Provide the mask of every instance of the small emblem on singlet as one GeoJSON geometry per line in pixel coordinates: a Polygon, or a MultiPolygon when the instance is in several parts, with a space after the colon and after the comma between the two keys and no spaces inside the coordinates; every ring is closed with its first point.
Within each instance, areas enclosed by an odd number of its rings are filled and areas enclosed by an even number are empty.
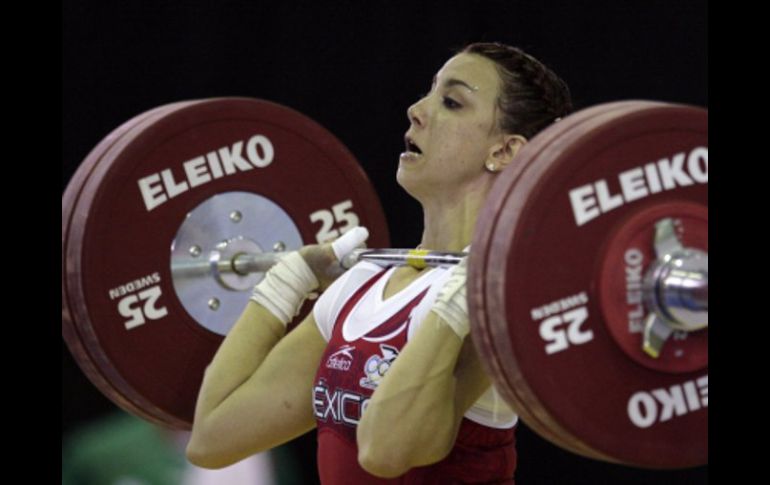
{"type": "Polygon", "coordinates": [[[325,364],[326,368],[337,370],[345,371],[349,370],[354,357],[351,352],[355,349],[355,346],[345,344],[329,356],[325,364]]]}
{"type": "Polygon", "coordinates": [[[370,389],[376,389],[379,383],[395,360],[399,353],[398,348],[385,344],[379,344],[382,355],[373,355],[368,358],[364,366],[365,377],[361,378],[359,384],[363,387],[370,389]]]}

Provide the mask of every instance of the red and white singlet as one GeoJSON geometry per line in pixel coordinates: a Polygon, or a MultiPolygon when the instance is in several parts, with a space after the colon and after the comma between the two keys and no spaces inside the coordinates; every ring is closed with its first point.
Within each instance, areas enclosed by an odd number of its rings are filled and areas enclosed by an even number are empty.
{"type": "Polygon", "coordinates": [[[353,484],[408,484],[511,483],[516,464],[514,433],[517,417],[491,387],[464,416],[454,448],[444,460],[431,465],[415,468],[398,478],[388,480],[375,477],[361,468],[357,460],[356,427],[374,390],[405,344],[414,333],[429,311],[440,289],[450,274],[443,267],[426,270],[408,286],[386,300],[382,298],[385,285],[395,268],[384,269],[368,262],[362,262],[353,267],[332,284],[316,302],[313,312],[320,331],[328,344],[319,366],[313,389],[313,407],[318,426],[318,464],[321,481],[326,485],[353,484]]]}

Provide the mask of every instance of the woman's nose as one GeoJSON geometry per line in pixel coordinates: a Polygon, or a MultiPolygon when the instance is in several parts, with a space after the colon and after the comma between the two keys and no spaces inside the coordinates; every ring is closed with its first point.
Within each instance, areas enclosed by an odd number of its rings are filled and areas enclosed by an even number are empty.
{"type": "Polygon", "coordinates": [[[424,126],[424,112],[422,108],[422,102],[424,101],[424,97],[410,106],[407,110],[407,115],[410,122],[415,125],[420,127],[424,126]]]}

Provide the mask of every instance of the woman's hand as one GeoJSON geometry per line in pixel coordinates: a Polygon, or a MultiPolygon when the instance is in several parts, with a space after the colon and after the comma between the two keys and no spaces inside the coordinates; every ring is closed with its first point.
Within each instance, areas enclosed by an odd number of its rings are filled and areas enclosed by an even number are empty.
{"type": "Polygon", "coordinates": [[[359,226],[352,229],[331,243],[308,245],[301,248],[299,252],[319,281],[319,291],[323,291],[346,270],[340,264],[341,260],[354,249],[364,246],[369,234],[367,229],[359,226]]]}

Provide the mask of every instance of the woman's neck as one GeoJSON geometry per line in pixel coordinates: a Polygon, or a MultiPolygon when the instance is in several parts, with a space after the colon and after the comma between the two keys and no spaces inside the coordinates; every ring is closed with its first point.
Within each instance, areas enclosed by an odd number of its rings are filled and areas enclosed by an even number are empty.
{"type": "Polygon", "coordinates": [[[459,252],[471,244],[477,218],[485,202],[493,181],[493,177],[483,177],[479,182],[471,186],[466,187],[461,194],[446,194],[442,197],[423,202],[424,228],[420,247],[428,250],[459,252]]]}

